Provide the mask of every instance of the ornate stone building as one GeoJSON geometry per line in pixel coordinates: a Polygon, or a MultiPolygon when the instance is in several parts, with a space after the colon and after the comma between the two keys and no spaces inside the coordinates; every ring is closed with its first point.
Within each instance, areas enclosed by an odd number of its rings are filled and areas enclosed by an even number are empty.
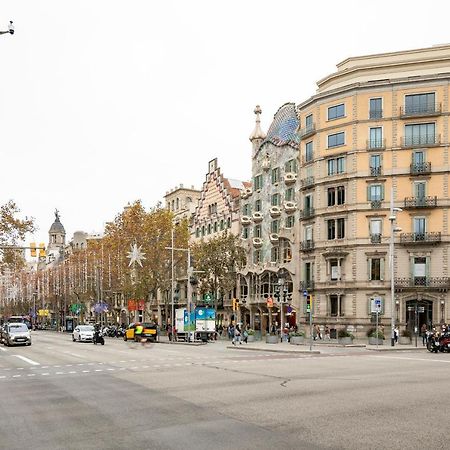
{"type": "Polygon", "coordinates": [[[282,323],[296,324],[300,304],[299,299],[299,251],[298,230],[299,212],[297,199],[299,186],[298,173],[298,152],[299,144],[297,129],[299,124],[295,104],[289,102],[278,109],[266,136],[262,131],[260,125],[261,108],[257,106],[255,110],[256,118],[255,128],[250,137],[253,149],[252,158],[252,186],[241,191],[241,238],[247,252],[247,264],[240,277],[241,297],[240,313],[242,321],[263,332],[282,323]],[[281,297],[276,297],[278,291],[281,297]]]}
{"type": "Polygon", "coordinates": [[[183,219],[187,219],[190,222],[195,212],[201,192],[193,187],[189,188],[185,188],[182,183],[180,185],[169,191],[164,196],[166,208],[173,212],[174,216],[174,223],[176,224],[180,223],[183,219]]]}

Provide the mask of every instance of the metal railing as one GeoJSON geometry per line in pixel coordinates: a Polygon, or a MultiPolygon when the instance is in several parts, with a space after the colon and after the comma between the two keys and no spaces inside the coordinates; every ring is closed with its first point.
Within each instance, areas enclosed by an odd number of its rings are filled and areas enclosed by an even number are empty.
{"type": "Polygon", "coordinates": [[[440,144],[440,135],[432,134],[428,134],[430,135],[424,134],[426,135],[415,136],[403,137],[403,141],[402,143],[403,147],[416,147],[436,145],[440,144]]]}
{"type": "Polygon", "coordinates": [[[427,277],[423,277],[403,278],[394,278],[394,285],[396,289],[413,288],[426,288],[435,289],[442,290],[440,289],[447,290],[450,286],[450,277],[427,277]]]}
{"type": "Polygon", "coordinates": [[[373,200],[369,203],[371,203],[371,209],[380,209],[382,205],[382,201],[380,200],[373,200]]]}
{"type": "Polygon", "coordinates": [[[372,233],[370,236],[370,242],[373,244],[377,244],[381,243],[381,233],[372,233]]]}
{"type": "Polygon", "coordinates": [[[381,166],[376,166],[378,167],[370,167],[370,175],[373,176],[380,176],[381,174],[381,166]]]}
{"type": "Polygon", "coordinates": [[[316,127],[315,123],[311,123],[313,124],[308,125],[303,128],[300,129],[298,133],[300,139],[303,139],[314,134],[316,131],[316,127]]]}
{"type": "Polygon", "coordinates": [[[426,116],[437,115],[441,113],[441,104],[440,103],[436,104],[411,106],[400,107],[400,117],[415,117],[426,116]]]}
{"type": "Polygon", "coordinates": [[[404,199],[404,208],[429,208],[436,207],[437,205],[437,196],[425,196],[421,197],[408,197],[404,199]]]}
{"type": "Polygon", "coordinates": [[[383,116],[383,110],[381,109],[373,109],[369,110],[369,119],[381,119],[383,116]]]}
{"type": "Polygon", "coordinates": [[[427,244],[432,243],[437,243],[441,242],[441,232],[428,232],[420,233],[415,232],[411,233],[400,233],[400,243],[405,244],[416,243],[420,244],[421,243],[427,244]]]}
{"type": "Polygon", "coordinates": [[[302,219],[306,219],[311,217],[315,215],[315,211],[313,207],[308,207],[310,208],[304,208],[304,209],[300,211],[300,216],[302,219]]]}
{"type": "Polygon", "coordinates": [[[366,141],[366,146],[367,150],[384,150],[386,147],[386,140],[384,139],[370,139],[366,141]]]}
{"type": "Polygon", "coordinates": [[[315,181],[313,176],[310,176],[301,180],[301,186],[304,188],[314,185],[314,181],[315,181]]]}
{"type": "Polygon", "coordinates": [[[314,242],[311,238],[310,240],[306,240],[302,242],[301,243],[301,250],[304,251],[310,251],[314,250],[315,244],[314,246],[314,242]]]}
{"type": "Polygon", "coordinates": [[[410,173],[413,174],[427,174],[431,172],[431,162],[424,162],[420,163],[412,163],[410,166],[410,173]]]}
{"type": "Polygon", "coordinates": [[[301,281],[300,284],[301,290],[313,290],[315,285],[314,280],[303,280],[305,281],[301,281]]]}

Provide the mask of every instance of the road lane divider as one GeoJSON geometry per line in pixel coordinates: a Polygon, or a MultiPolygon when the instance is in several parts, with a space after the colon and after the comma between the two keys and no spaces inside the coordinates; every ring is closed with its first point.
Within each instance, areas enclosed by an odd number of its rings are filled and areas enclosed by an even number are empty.
{"type": "Polygon", "coordinates": [[[2,347],[0,347],[0,351],[7,352],[7,349],[6,349],[2,347]]]}
{"type": "Polygon", "coordinates": [[[40,365],[40,363],[33,360],[31,360],[31,359],[21,355],[10,355],[16,357],[20,359],[25,362],[34,366],[40,365]]]}

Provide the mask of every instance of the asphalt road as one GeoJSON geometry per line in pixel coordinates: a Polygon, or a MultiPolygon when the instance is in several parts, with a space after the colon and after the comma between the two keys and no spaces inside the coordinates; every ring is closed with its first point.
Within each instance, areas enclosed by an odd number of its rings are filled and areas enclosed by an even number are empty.
{"type": "Polygon", "coordinates": [[[447,448],[450,389],[450,354],[431,354],[427,352],[373,353],[360,348],[337,352],[331,351],[318,355],[286,354],[228,349],[223,342],[198,347],[161,344],[145,347],[109,338],[104,346],[72,342],[70,336],[47,332],[34,332],[32,347],[0,347],[0,449],[130,449],[309,449],[322,448],[345,449],[429,449],[447,448]]]}

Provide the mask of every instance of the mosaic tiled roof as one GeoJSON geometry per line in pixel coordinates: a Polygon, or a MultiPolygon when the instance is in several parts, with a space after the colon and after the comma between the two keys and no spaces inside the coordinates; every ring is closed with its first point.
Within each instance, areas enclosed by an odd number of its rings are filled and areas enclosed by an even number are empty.
{"type": "Polygon", "coordinates": [[[297,132],[299,121],[296,113],[295,104],[293,103],[288,103],[279,108],[279,109],[274,116],[274,119],[268,131],[266,138],[263,143],[270,142],[276,146],[291,145],[297,147],[300,141],[297,132]]]}

